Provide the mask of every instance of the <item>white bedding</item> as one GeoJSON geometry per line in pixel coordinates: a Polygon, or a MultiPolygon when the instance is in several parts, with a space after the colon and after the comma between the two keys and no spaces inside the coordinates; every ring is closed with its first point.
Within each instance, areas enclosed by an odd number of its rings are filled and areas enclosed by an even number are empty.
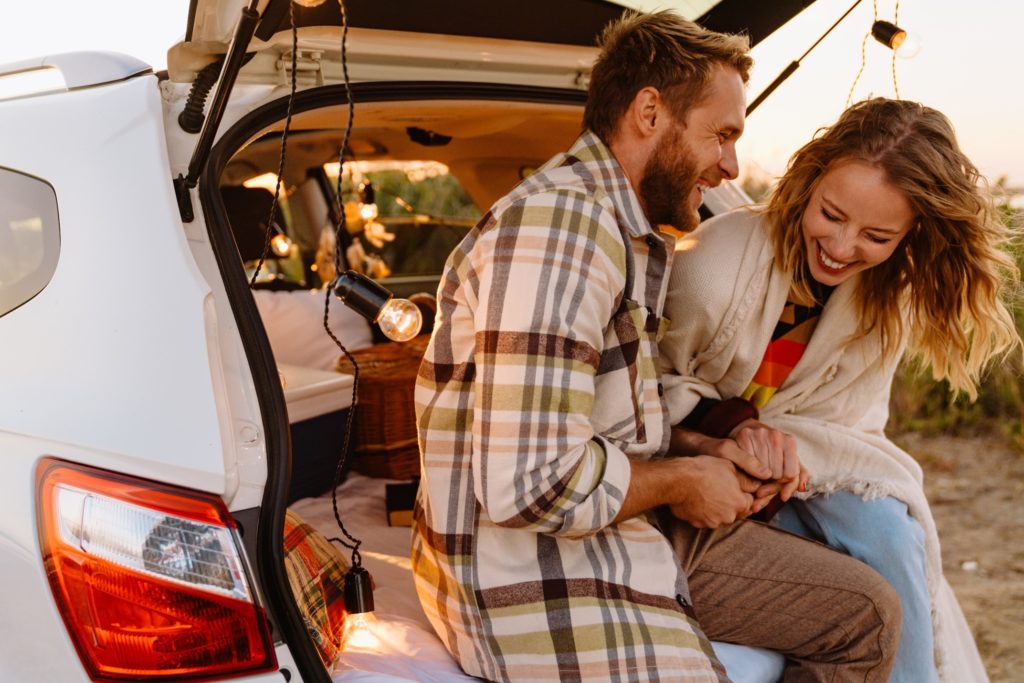
{"type": "MultiPolygon", "coordinates": [[[[360,549],[364,565],[373,575],[375,611],[370,626],[347,643],[345,651],[337,660],[333,674],[334,683],[370,682],[375,683],[426,683],[471,682],[479,680],[463,674],[434,633],[420,607],[413,585],[409,555],[411,530],[406,527],[388,527],[383,488],[388,481],[351,474],[338,491],[339,513],[347,529],[364,542],[360,549]]],[[[768,651],[722,643],[713,643],[715,650],[734,683],[772,683],[781,677],[783,662],[782,655],[768,651]]],[[[333,516],[330,493],[320,497],[303,499],[290,506],[308,523],[330,538],[340,535],[333,516]]]]}

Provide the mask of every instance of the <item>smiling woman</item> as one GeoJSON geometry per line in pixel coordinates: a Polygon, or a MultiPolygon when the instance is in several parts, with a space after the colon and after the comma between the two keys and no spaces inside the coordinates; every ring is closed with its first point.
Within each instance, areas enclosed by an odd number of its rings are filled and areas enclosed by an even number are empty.
{"type": "Polygon", "coordinates": [[[917,103],[879,99],[860,102],[796,153],[765,208],[730,213],[700,226],[675,261],[665,313],[677,323],[659,345],[671,374],[664,380],[673,423],[712,438],[728,437],[769,464],[793,462],[810,472],[809,498],[776,505],[780,527],[829,544],[875,567],[899,592],[903,613],[902,637],[892,682],[988,680],[958,605],[944,578],[935,525],[921,485],[920,466],[884,437],[890,383],[903,352],[922,356],[936,377],[948,379],[953,390],[975,395],[979,373],[989,362],[1022,346],[1006,304],[1020,276],[1002,247],[1010,233],[1000,222],[977,171],[959,148],[950,122],[940,113],[917,103]]]}
{"type": "Polygon", "coordinates": [[[915,212],[906,196],[892,185],[882,169],[865,162],[852,159],[834,163],[815,188],[802,221],[803,234],[811,278],[822,285],[835,286],[857,273],[880,264],[890,257],[915,223],[915,212]]]}

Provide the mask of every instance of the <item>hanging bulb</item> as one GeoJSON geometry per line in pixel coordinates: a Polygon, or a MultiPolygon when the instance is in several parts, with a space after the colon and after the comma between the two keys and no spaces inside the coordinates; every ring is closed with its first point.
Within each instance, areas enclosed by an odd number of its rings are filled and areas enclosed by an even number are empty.
{"type": "Polygon", "coordinates": [[[332,286],[335,295],[347,306],[368,320],[379,324],[382,332],[392,341],[408,341],[417,335],[422,326],[422,315],[417,307],[406,299],[394,299],[390,291],[367,277],[349,269],[337,278],[332,286]]]}
{"type": "Polygon", "coordinates": [[[323,4],[327,0],[292,0],[297,4],[301,6],[306,8],[310,8],[317,7],[323,4]]]}
{"type": "Polygon", "coordinates": [[[418,307],[408,300],[392,298],[383,308],[377,321],[383,333],[390,339],[401,342],[408,341],[417,336],[422,326],[422,315],[418,307]]]}
{"type": "Polygon", "coordinates": [[[896,48],[896,56],[905,59],[910,59],[918,55],[922,48],[922,42],[916,33],[910,32],[906,32],[903,40],[896,48]]]}
{"type": "Polygon", "coordinates": [[[914,34],[908,32],[904,29],[891,22],[878,20],[872,24],[871,34],[877,42],[893,50],[900,58],[910,58],[914,56],[920,51],[921,45],[919,38],[914,34]]]}
{"type": "Polygon", "coordinates": [[[360,218],[364,221],[373,221],[378,215],[378,208],[376,204],[371,203],[369,204],[360,204],[359,210],[360,218]]]}
{"type": "Polygon", "coordinates": [[[378,652],[382,649],[380,639],[377,633],[378,622],[376,616],[371,612],[347,615],[344,622],[340,644],[340,650],[344,652],[378,652]]]}
{"type": "Polygon", "coordinates": [[[271,240],[271,248],[274,254],[280,257],[288,256],[291,250],[292,242],[285,234],[277,233],[271,240]]]}
{"type": "Polygon", "coordinates": [[[360,205],[360,217],[365,221],[371,221],[378,217],[379,211],[375,201],[375,188],[369,180],[362,182],[358,190],[360,205]]]}
{"type": "Polygon", "coordinates": [[[375,633],[376,619],[373,615],[374,606],[371,575],[362,565],[354,565],[345,573],[344,588],[343,592],[346,614],[341,643],[341,649],[345,651],[360,650],[374,650],[378,640],[375,633]]]}

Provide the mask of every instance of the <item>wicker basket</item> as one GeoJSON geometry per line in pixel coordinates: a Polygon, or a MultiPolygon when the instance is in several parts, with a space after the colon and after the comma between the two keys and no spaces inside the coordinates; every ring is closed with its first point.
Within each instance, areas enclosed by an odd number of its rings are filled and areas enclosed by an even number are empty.
{"type": "MultiPolygon", "coordinates": [[[[409,479],[419,475],[420,467],[414,407],[414,392],[418,368],[429,339],[427,334],[405,343],[387,343],[352,352],[359,367],[358,403],[354,420],[354,453],[353,470],[368,476],[399,479],[409,479]]],[[[338,359],[336,370],[352,375],[352,363],[344,355],[338,359]]]]}

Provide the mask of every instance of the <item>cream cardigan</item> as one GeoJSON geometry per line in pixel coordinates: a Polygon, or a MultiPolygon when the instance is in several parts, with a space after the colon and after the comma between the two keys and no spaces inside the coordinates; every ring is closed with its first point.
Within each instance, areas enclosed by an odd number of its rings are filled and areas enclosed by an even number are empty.
{"type": "MultiPolygon", "coordinates": [[[[859,319],[853,297],[858,278],[854,277],[834,289],[801,360],[761,413],[760,421],[796,437],[799,456],[811,474],[811,496],[846,489],[869,499],[890,495],[904,502],[925,531],[929,591],[932,597],[937,659],[941,680],[956,683],[988,680],[977,649],[955,597],[943,575],[938,535],[923,489],[921,467],[884,435],[890,388],[898,357],[883,357],[877,338],[872,335],[849,343],[855,336],[859,319]]],[[[677,424],[694,408],[701,397],[724,399],[742,394],[758,369],[790,290],[790,276],[774,266],[771,248],[759,216],[751,209],[740,209],[707,222],[677,246],[665,314],[673,323],[660,344],[666,398],[672,424],[677,424]]]]}

